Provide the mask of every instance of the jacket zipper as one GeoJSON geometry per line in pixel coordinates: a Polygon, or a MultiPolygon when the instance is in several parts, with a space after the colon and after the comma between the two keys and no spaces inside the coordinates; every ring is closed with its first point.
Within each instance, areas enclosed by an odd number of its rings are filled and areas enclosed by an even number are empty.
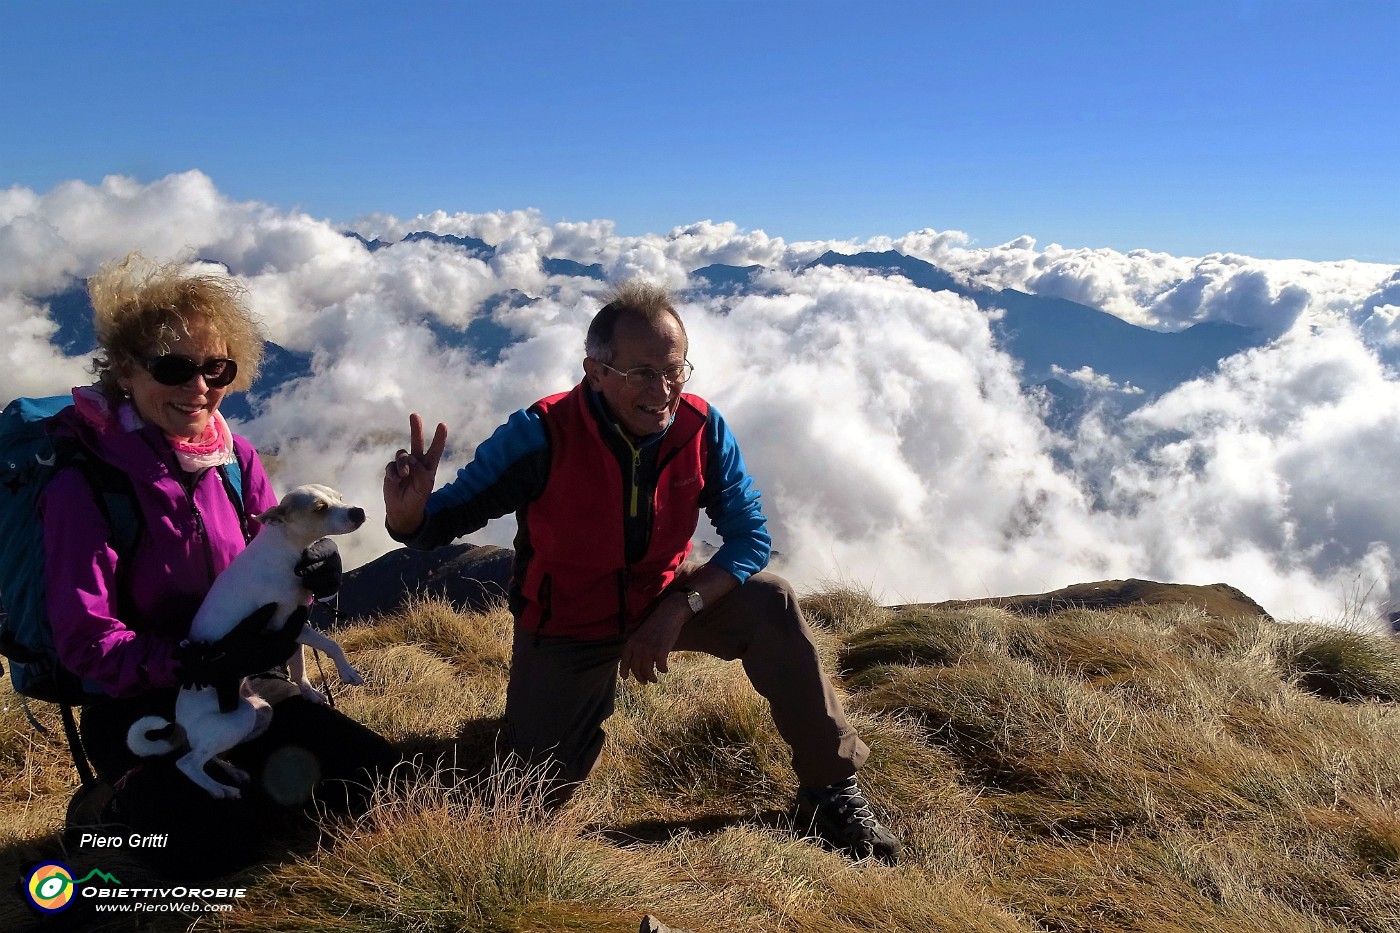
{"type": "Polygon", "coordinates": [[[194,537],[201,547],[205,556],[206,566],[211,579],[217,575],[212,548],[212,543],[207,532],[207,528],[201,511],[197,504],[196,497],[197,486],[208,470],[195,474],[188,486],[180,483],[186,494],[194,523],[194,537]]]}
{"type": "MultiPolygon", "coordinates": [[[[628,616],[627,594],[630,581],[631,566],[626,560],[627,546],[627,522],[624,521],[623,537],[624,567],[618,573],[617,578],[619,607],[618,612],[618,627],[619,635],[625,635],[627,630],[628,616]]],[[[619,428],[618,433],[631,453],[631,470],[629,516],[634,520],[639,516],[639,473],[641,465],[641,448],[633,444],[619,428]]]]}
{"type": "Polygon", "coordinates": [[[185,494],[191,511],[195,526],[194,533],[202,546],[206,562],[206,567],[211,580],[217,575],[214,564],[212,548],[202,514],[196,503],[195,490],[199,482],[208,471],[208,467],[196,474],[186,474],[177,462],[172,464],[173,457],[159,450],[143,432],[143,437],[160,460],[164,463],[169,474],[185,494]],[[186,477],[190,477],[190,482],[185,482],[186,477]]]}
{"type": "Polygon", "coordinates": [[[619,435],[631,453],[630,503],[629,510],[630,517],[634,519],[638,517],[639,511],[639,472],[641,464],[641,449],[633,445],[629,439],[619,430],[619,435]]]}
{"type": "MultiPolygon", "coordinates": [[[[635,520],[639,515],[639,496],[640,490],[639,475],[642,457],[641,448],[634,445],[621,428],[614,425],[618,435],[631,453],[631,472],[629,505],[628,509],[630,518],[635,520]]],[[[625,634],[628,623],[627,593],[629,588],[632,565],[626,561],[627,533],[624,521],[623,545],[624,549],[624,568],[617,573],[619,606],[619,634],[625,634]]],[[[661,474],[669,463],[681,450],[677,447],[669,452],[666,456],[658,461],[656,473],[658,487],[661,474]]],[[[649,550],[652,528],[648,527],[643,553],[649,550]]]]}

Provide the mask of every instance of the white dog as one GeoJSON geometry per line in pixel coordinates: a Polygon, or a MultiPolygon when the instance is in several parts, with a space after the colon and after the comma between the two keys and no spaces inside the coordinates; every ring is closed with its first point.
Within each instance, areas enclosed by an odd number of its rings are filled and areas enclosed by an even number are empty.
{"type": "MultiPolygon", "coordinates": [[[[346,505],[338,492],[323,485],[305,485],[288,492],[277,506],[254,518],[263,526],[241,554],[215,580],[192,623],[189,636],[190,642],[215,643],[258,609],[274,602],[278,606],[267,628],[279,631],[294,611],[307,603],[309,595],[294,569],[304,550],[322,537],[353,532],[365,522],[365,510],[346,505]]],[[[176,700],[175,721],[191,750],[176,762],[181,771],[216,798],[240,797],[239,788],[223,784],[204,773],[207,762],[216,761],[235,781],[246,782],[248,775],[217,756],[264,731],[272,710],[265,700],[251,695],[244,684],[234,710],[223,713],[215,686],[181,687],[176,700]]],[[[128,731],[127,744],[137,756],[164,755],[182,746],[176,739],[151,739],[146,733],[171,726],[170,722],[156,715],[138,719],[128,731]]],[[[307,624],[296,641],[331,656],[343,682],[355,685],[363,683],[339,645],[307,624]]],[[[325,702],[306,677],[303,651],[299,646],[287,662],[291,677],[307,700],[325,702]]]]}

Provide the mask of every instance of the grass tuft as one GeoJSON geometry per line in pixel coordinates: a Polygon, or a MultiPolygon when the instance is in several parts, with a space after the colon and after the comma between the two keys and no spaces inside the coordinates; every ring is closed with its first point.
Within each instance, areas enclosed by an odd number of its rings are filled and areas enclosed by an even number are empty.
{"type": "Polygon", "coordinates": [[[889,611],[881,606],[868,590],[849,585],[836,585],[801,598],[801,606],[808,621],[815,627],[839,634],[843,634],[866,628],[882,620],[889,615],[889,611]]]}
{"type": "Polygon", "coordinates": [[[1400,699],[1400,647],[1394,639],[1361,632],[1314,624],[1294,628],[1276,640],[1274,649],[1277,660],[1286,673],[1296,678],[1298,686],[1325,698],[1343,701],[1376,700],[1393,703],[1400,699]]]}

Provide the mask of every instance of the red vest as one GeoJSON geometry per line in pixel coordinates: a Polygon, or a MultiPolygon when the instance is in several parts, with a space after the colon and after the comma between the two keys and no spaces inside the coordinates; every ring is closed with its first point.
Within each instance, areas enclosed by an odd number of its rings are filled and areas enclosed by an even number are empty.
{"type": "Polygon", "coordinates": [[[528,506],[524,517],[531,553],[522,588],[525,604],[519,619],[521,625],[548,634],[597,639],[630,631],[642,618],[649,604],[669,585],[690,550],[690,540],[697,526],[708,446],[705,429],[709,406],[697,396],[684,394],[672,424],[659,442],[655,490],[633,489],[632,471],[621,464],[600,433],[601,425],[591,410],[584,383],[573,390],[543,399],[533,407],[541,414],[549,438],[551,457],[549,477],[542,495],[528,506]],[[634,502],[643,516],[649,501],[652,513],[651,538],[643,559],[629,566],[625,557],[624,518],[634,502]]]}

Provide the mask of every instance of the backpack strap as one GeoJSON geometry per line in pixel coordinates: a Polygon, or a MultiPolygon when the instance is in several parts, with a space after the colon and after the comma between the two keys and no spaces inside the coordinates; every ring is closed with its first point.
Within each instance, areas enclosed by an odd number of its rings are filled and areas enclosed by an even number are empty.
{"type": "MultiPolygon", "coordinates": [[[[65,737],[75,768],[79,774],[81,783],[85,786],[91,786],[97,782],[82,744],[76,721],[73,712],[73,704],[64,699],[56,702],[60,708],[65,737]]],[[[51,732],[35,716],[29,705],[29,697],[20,694],[22,708],[28,721],[37,731],[46,736],[51,732]]]]}
{"type": "Polygon", "coordinates": [[[64,702],[60,704],[65,735],[74,764],[79,774],[81,783],[85,786],[91,786],[97,783],[96,779],[82,744],[71,704],[64,702]]]}
{"type": "MultiPolygon", "coordinates": [[[[112,536],[112,546],[120,558],[131,553],[144,530],[144,519],[136,502],[134,487],[127,474],[98,457],[92,455],[79,444],[57,454],[66,464],[74,466],[83,477],[94,494],[94,500],[105,521],[112,536]]],[[[65,736],[74,765],[84,786],[91,786],[97,782],[82,743],[73,711],[74,704],[63,698],[59,703],[65,736]]],[[[81,693],[81,682],[56,664],[56,676],[71,678],[74,693],[81,693]]],[[[128,562],[118,559],[118,574],[122,574],[128,562]]],[[[119,579],[117,589],[121,592],[123,585],[119,579]]]]}
{"type": "Polygon", "coordinates": [[[63,455],[65,462],[76,467],[83,476],[94,493],[94,498],[112,535],[112,545],[120,558],[130,553],[144,530],[144,517],[137,505],[134,486],[127,473],[78,447],[74,452],[63,455]]]}
{"type": "Polygon", "coordinates": [[[235,450],[235,456],[229,463],[221,465],[216,468],[226,491],[238,515],[241,533],[246,543],[251,540],[247,511],[243,496],[243,472],[242,465],[238,459],[235,450]]]}

